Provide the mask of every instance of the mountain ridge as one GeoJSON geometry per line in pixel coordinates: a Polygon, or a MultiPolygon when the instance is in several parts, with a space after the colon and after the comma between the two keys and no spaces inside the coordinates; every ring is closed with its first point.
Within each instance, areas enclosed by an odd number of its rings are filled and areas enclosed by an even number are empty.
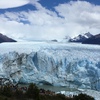
{"type": "Polygon", "coordinates": [[[0,43],[7,42],[17,42],[17,41],[11,38],[7,37],[7,36],[2,34],[1,32],[0,34],[0,43]]]}
{"type": "Polygon", "coordinates": [[[94,36],[89,38],[81,43],[86,44],[99,44],[100,46],[100,33],[96,35],[94,35],[94,36]]]}
{"type": "Polygon", "coordinates": [[[73,38],[69,39],[69,42],[82,42],[93,36],[89,31],[88,33],[80,34],[77,36],[73,38]]]}

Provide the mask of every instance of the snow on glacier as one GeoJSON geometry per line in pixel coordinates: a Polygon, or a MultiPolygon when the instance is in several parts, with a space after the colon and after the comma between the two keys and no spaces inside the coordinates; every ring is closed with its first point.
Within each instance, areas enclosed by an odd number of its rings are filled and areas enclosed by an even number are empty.
{"type": "Polygon", "coordinates": [[[56,86],[67,86],[73,88],[87,88],[91,89],[100,90],[100,46],[98,45],[87,45],[83,44],[67,43],[44,42],[18,42],[16,43],[1,43],[0,46],[0,77],[4,77],[8,78],[14,82],[28,83],[33,82],[39,84],[50,84],[56,86]]]}
{"type": "Polygon", "coordinates": [[[95,100],[100,100],[100,92],[98,91],[96,91],[88,89],[79,89],[79,91],[63,91],[57,92],[57,94],[60,93],[65,95],[69,97],[75,95],[77,95],[81,93],[86,94],[92,97],[94,97],[95,100]]]}

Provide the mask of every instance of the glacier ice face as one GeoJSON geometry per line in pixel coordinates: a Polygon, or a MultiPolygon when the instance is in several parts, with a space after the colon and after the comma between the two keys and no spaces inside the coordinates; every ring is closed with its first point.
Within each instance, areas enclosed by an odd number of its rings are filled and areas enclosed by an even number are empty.
{"type": "Polygon", "coordinates": [[[8,78],[14,82],[25,83],[29,83],[33,82],[37,84],[48,84],[56,86],[67,86],[73,88],[84,88],[95,89],[100,90],[100,46],[96,46],[86,45],[79,44],[75,46],[75,44],[62,44],[58,43],[54,44],[48,43],[29,43],[25,45],[25,44],[19,44],[15,43],[15,44],[8,44],[12,46],[8,47],[4,45],[9,45],[7,44],[1,44],[0,47],[0,77],[4,77],[8,78]],[[26,50],[22,48],[25,48],[25,46],[27,47],[26,50]],[[1,52],[4,50],[6,52],[1,52]],[[22,47],[21,47],[22,45],[24,46],[22,47]],[[12,47],[11,48],[11,49],[8,48],[12,47]],[[1,48],[2,46],[2,50],[1,48]]]}

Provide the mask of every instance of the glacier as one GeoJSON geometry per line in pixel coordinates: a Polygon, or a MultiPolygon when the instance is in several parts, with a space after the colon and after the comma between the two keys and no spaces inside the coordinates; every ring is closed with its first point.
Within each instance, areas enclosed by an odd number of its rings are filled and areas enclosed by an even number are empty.
{"type": "Polygon", "coordinates": [[[89,89],[100,90],[100,46],[98,45],[91,45],[72,43],[65,43],[45,42],[18,42],[16,43],[1,43],[0,46],[0,78],[6,78],[10,79],[13,83],[33,83],[31,82],[38,84],[47,84],[55,86],[64,86],[72,88],[78,88],[89,89]]]}

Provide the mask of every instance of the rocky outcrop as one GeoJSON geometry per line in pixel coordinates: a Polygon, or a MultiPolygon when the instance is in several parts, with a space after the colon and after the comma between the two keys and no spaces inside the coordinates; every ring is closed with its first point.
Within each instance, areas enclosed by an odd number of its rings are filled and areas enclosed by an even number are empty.
{"type": "Polygon", "coordinates": [[[99,44],[100,46],[100,34],[96,34],[98,35],[94,35],[93,37],[89,38],[81,43],[86,44],[99,44]]]}
{"type": "Polygon", "coordinates": [[[0,43],[5,42],[16,42],[16,40],[10,38],[5,35],[4,35],[0,33],[0,43]]]}

